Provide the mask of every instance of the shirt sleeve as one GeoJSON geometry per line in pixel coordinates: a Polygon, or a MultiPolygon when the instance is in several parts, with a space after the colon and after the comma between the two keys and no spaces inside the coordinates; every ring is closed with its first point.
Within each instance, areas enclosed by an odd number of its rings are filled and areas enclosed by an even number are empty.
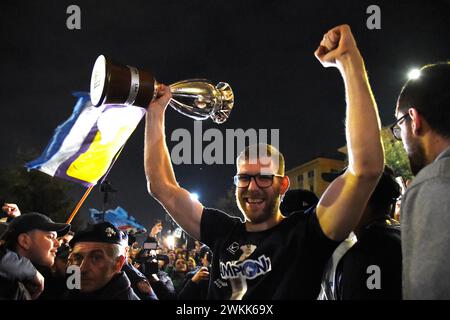
{"type": "Polygon", "coordinates": [[[335,241],[327,237],[324,233],[319,223],[315,206],[304,213],[307,217],[306,236],[309,242],[317,249],[312,252],[319,254],[321,259],[326,259],[330,258],[332,254],[337,247],[342,241],[335,241]]]}
{"type": "Polygon", "coordinates": [[[124,271],[132,284],[134,284],[142,280],[144,280],[148,281],[146,277],[137,269],[127,261],[128,262],[125,262],[122,268],[122,271],[124,271]]]}
{"type": "Polygon", "coordinates": [[[200,241],[205,244],[211,248],[215,246],[217,239],[221,239],[225,237],[232,229],[243,222],[238,218],[230,216],[224,212],[216,209],[204,208],[202,215],[201,222],[201,230],[200,241]]]}
{"type": "Polygon", "coordinates": [[[37,270],[30,261],[30,260],[24,257],[21,257],[14,252],[9,250],[5,250],[1,255],[0,262],[0,276],[7,279],[11,281],[24,281],[28,280],[33,279],[36,275],[37,270]]]}

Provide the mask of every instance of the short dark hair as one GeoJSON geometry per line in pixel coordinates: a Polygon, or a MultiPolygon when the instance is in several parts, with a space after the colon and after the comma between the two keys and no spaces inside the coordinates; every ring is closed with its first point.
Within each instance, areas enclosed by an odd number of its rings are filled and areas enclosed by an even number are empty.
{"type": "Polygon", "coordinates": [[[443,62],[424,66],[420,70],[420,77],[408,80],[403,87],[398,98],[398,111],[406,112],[408,108],[415,108],[418,112],[429,124],[433,131],[446,138],[450,138],[450,62],[443,62]]]}
{"type": "Polygon", "coordinates": [[[401,187],[397,182],[393,170],[389,167],[385,165],[384,171],[379,181],[368,202],[368,206],[374,209],[374,214],[378,216],[385,216],[387,215],[392,217],[396,201],[400,197],[401,193],[401,187]]]}
{"type": "MultiPolygon", "coordinates": [[[[372,208],[372,214],[375,216],[389,216],[393,217],[394,210],[394,206],[397,200],[401,194],[401,188],[397,181],[393,170],[389,166],[385,165],[383,173],[378,182],[376,187],[368,201],[367,206],[372,208]]],[[[324,181],[331,182],[338,177],[346,172],[347,168],[345,168],[340,172],[331,172],[326,174],[322,173],[322,178],[324,181]]]]}
{"type": "Polygon", "coordinates": [[[308,190],[300,189],[293,189],[287,191],[284,196],[283,200],[280,205],[280,210],[283,216],[288,216],[294,212],[299,211],[305,211],[311,207],[316,206],[319,200],[317,196],[314,192],[308,190]]]}

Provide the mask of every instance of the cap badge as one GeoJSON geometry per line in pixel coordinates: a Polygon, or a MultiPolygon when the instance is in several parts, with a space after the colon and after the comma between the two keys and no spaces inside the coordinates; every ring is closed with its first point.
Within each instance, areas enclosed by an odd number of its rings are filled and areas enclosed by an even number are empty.
{"type": "Polygon", "coordinates": [[[105,231],[106,235],[109,239],[110,238],[114,235],[116,235],[116,232],[110,227],[106,228],[105,231]]]}

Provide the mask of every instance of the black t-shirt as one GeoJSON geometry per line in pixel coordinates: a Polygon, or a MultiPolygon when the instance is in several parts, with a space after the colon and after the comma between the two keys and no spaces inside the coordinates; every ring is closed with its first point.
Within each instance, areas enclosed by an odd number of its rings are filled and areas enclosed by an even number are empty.
{"type": "Polygon", "coordinates": [[[315,208],[304,213],[298,212],[292,214],[270,229],[259,232],[247,232],[244,224],[240,219],[231,217],[223,212],[213,209],[205,208],[201,220],[201,241],[210,247],[213,252],[213,258],[210,285],[208,295],[208,299],[316,299],[319,292],[322,273],[327,261],[339,243],[331,240],[325,236],[321,229],[316,215],[315,208]]]}

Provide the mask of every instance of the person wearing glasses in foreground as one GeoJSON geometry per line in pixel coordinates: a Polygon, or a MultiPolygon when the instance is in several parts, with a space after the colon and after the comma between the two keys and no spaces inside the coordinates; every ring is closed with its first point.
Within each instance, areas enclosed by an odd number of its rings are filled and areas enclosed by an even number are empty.
{"type": "Polygon", "coordinates": [[[316,208],[304,214],[292,214],[287,218],[283,217],[279,208],[282,197],[289,187],[289,178],[285,176],[283,155],[271,145],[260,145],[248,147],[237,157],[236,200],[245,218],[244,222],[218,210],[206,208],[198,201],[191,198],[188,191],[178,185],[171,164],[164,134],[164,113],[171,96],[168,86],[161,86],[162,94],[149,105],[146,120],[145,147],[145,169],[150,194],[159,201],[179,225],[193,237],[208,245],[213,250],[213,257],[208,294],[208,299],[316,299],[319,292],[322,272],[325,264],[340,241],[344,240],[357,224],[369,198],[376,185],[384,167],[384,160],[380,134],[380,124],[375,103],[367,78],[363,61],[349,27],[344,25],[328,30],[315,53],[322,66],[338,68],[345,82],[347,102],[346,134],[349,157],[348,170],[331,184],[324,194],[316,208]]]}
{"type": "Polygon", "coordinates": [[[403,271],[403,299],[450,299],[450,275],[448,270],[450,263],[450,147],[450,62],[436,64],[424,66],[420,71],[418,78],[408,80],[402,89],[398,99],[396,113],[397,120],[391,127],[393,134],[397,139],[402,141],[408,156],[411,169],[415,177],[402,197],[401,210],[403,271]]]}

